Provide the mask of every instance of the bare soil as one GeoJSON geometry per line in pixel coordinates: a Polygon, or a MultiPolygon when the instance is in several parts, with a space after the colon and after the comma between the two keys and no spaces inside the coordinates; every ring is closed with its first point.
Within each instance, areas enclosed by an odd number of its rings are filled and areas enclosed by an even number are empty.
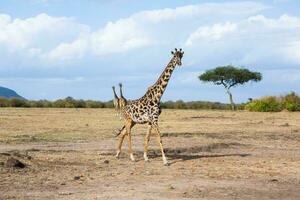
{"type": "Polygon", "coordinates": [[[118,138],[114,137],[114,131],[123,125],[112,109],[30,109],[0,108],[0,199],[123,199],[146,199],[246,199],[300,199],[300,113],[281,112],[277,113],[261,113],[220,111],[186,110],[163,110],[160,120],[160,125],[166,154],[170,162],[170,166],[163,166],[155,134],[152,135],[149,150],[150,163],[143,162],[143,143],[147,125],[138,125],[133,128],[133,146],[137,162],[131,162],[127,153],[127,141],[125,141],[121,158],[117,160],[114,156],[118,138]],[[25,168],[11,167],[6,162],[12,158],[16,159],[25,164],[25,168]]]}

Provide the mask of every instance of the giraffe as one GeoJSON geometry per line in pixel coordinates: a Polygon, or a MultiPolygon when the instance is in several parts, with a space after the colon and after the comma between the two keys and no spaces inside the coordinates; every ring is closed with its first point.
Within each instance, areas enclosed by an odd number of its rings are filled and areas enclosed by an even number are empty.
{"type": "Polygon", "coordinates": [[[116,93],[114,85],[113,87],[112,87],[114,95],[114,98],[113,103],[116,111],[119,112],[120,112],[120,109],[121,111],[123,107],[127,104],[127,100],[123,95],[122,87],[122,83],[119,83],[120,91],[120,98],[118,97],[116,93]]]}
{"type": "MultiPolygon", "coordinates": [[[[120,97],[118,97],[116,93],[114,85],[113,87],[112,87],[114,95],[114,99],[113,102],[115,110],[119,113],[121,112],[122,108],[126,105],[128,100],[123,96],[122,85],[122,83],[119,83],[120,91],[120,97]]],[[[116,130],[116,134],[115,136],[117,137],[125,127],[125,125],[120,129],[116,130]]]]}
{"type": "Polygon", "coordinates": [[[179,51],[175,48],[175,52],[171,51],[173,56],[158,79],[153,85],[149,87],[144,95],[140,98],[126,103],[120,110],[120,112],[125,121],[124,128],[120,129],[120,136],[116,156],[118,158],[121,152],[123,141],[126,135],[128,136],[128,143],[130,158],[133,162],[135,160],[132,149],[131,138],[131,131],[132,127],[136,124],[143,124],[148,123],[148,128],[147,133],[144,140],[144,154],[143,156],[145,161],[149,161],[147,154],[150,137],[152,129],[154,129],[157,135],[157,141],[159,145],[161,151],[163,163],[164,165],[168,165],[168,161],[165,155],[160,134],[158,123],[158,118],[161,112],[160,106],[159,106],[161,98],[167,86],[171,76],[176,66],[181,66],[181,60],[184,53],[181,48],[179,51]]]}

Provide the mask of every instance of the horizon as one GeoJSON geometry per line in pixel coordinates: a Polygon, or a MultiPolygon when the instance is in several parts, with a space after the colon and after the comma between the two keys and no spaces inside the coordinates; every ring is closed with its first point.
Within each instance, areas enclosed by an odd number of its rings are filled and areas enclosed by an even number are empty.
{"type": "MultiPolygon", "coordinates": [[[[21,96],[23,100],[28,101],[47,101],[54,102],[58,100],[63,100],[69,98],[71,98],[77,101],[83,100],[84,101],[95,101],[105,103],[114,101],[113,100],[113,98],[109,100],[93,99],[88,99],[80,98],[82,99],[71,97],[73,96],[67,96],[56,99],[29,99],[20,95],[19,94],[18,92],[10,88],[4,87],[0,85],[0,88],[4,88],[10,90],[11,90],[17,94],[17,95],[21,96]]],[[[212,101],[206,100],[208,101],[202,100],[193,100],[187,101],[180,99],[176,99],[178,100],[169,100],[161,101],[162,103],[173,102],[183,101],[184,103],[197,102],[204,102],[217,103],[226,104],[230,105],[230,102],[212,101]]],[[[299,94],[293,91],[289,91],[291,92],[284,93],[281,95],[276,96],[278,97],[287,95],[291,93],[296,93],[297,96],[299,94]]],[[[248,99],[244,102],[239,102],[234,104],[241,104],[249,102],[249,99],[248,99]]],[[[263,96],[259,98],[267,97],[269,96],[263,96]]],[[[13,98],[11,98],[4,97],[4,98],[11,99],[13,98]]],[[[131,99],[126,99],[129,100],[133,100],[131,99]]],[[[1,95],[0,97],[1,99],[1,95]]],[[[12,97],[14,98],[16,97],[12,97]]],[[[18,98],[17,96],[16,98],[18,98]]]]}
{"type": "Polygon", "coordinates": [[[175,48],[182,48],[185,53],[182,62],[182,66],[176,68],[161,101],[205,101],[230,103],[223,87],[201,82],[198,77],[203,71],[230,64],[263,73],[263,80],[257,83],[247,83],[232,90],[235,103],[241,103],[253,99],[271,95],[277,96],[284,95],[292,91],[300,94],[300,14],[298,14],[300,3],[294,0],[234,1],[197,1],[193,0],[183,1],[140,1],[116,0],[112,1],[102,0],[77,1],[65,0],[5,0],[0,2],[0,86],[12,89],[25,98],[31,100],[47,99],[51,101],[68,97],[87,100],[108,101],[113,98],[111,86],[123,82],[125,97],[129,99],[139,99],[157,79],[171,58],[171,51],[175,48]]]}

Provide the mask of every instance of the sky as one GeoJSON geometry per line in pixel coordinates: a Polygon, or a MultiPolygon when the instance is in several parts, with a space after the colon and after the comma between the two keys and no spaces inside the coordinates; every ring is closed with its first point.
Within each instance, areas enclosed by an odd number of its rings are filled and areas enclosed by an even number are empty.
{"type": "Polygon", "coordinates": [[[162,100],[208,101],[229,102],[223,87],[199,81],[198,76],[205,71],[219,66],[230,65],[246,68],[263,73],[263,81],[256,83],[249,83],[232,89],[235,102],[245,102],[250,98],[257,98],[268,95],[284,95],[292,91],[300,94],[300,2],[294,0],[236,1],[166,0],[162,1],[156,0],[149,1],[143,0],[0,0],[0,85],[13,89],[26,98],[34,100],[43,99],[53,100],[70,96],[79,99],[89,99],[107,101],[113,98],[111,86],[123,82],[125,96],[129,99],[138,99],[155,82],[172,56],[170,52],[175,48],[181,48],[185,51],[181,67],[176,67],[162,100]]]}

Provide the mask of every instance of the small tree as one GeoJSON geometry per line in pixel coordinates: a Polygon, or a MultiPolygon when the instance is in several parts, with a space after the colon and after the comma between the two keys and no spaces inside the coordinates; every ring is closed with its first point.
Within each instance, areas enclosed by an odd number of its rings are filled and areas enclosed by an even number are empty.
{"type": "Polygon", "coordinates": [[[233,66],[229,65],[227,66],[221,66],[211,70],[209,70],[199,76],[199,79],[204,82],[212,82],[216,85],[223,85],[225,88],[230,100],[232,110],[236,109],[235,108],[232,95],[230,89],[238,85],[242,85],[250,81],[254,81],[256,82],[261,81],[262,77],[261,73],[257,72],[252,72],[247,69],[243,68],[237,68],[233,66]]]}

